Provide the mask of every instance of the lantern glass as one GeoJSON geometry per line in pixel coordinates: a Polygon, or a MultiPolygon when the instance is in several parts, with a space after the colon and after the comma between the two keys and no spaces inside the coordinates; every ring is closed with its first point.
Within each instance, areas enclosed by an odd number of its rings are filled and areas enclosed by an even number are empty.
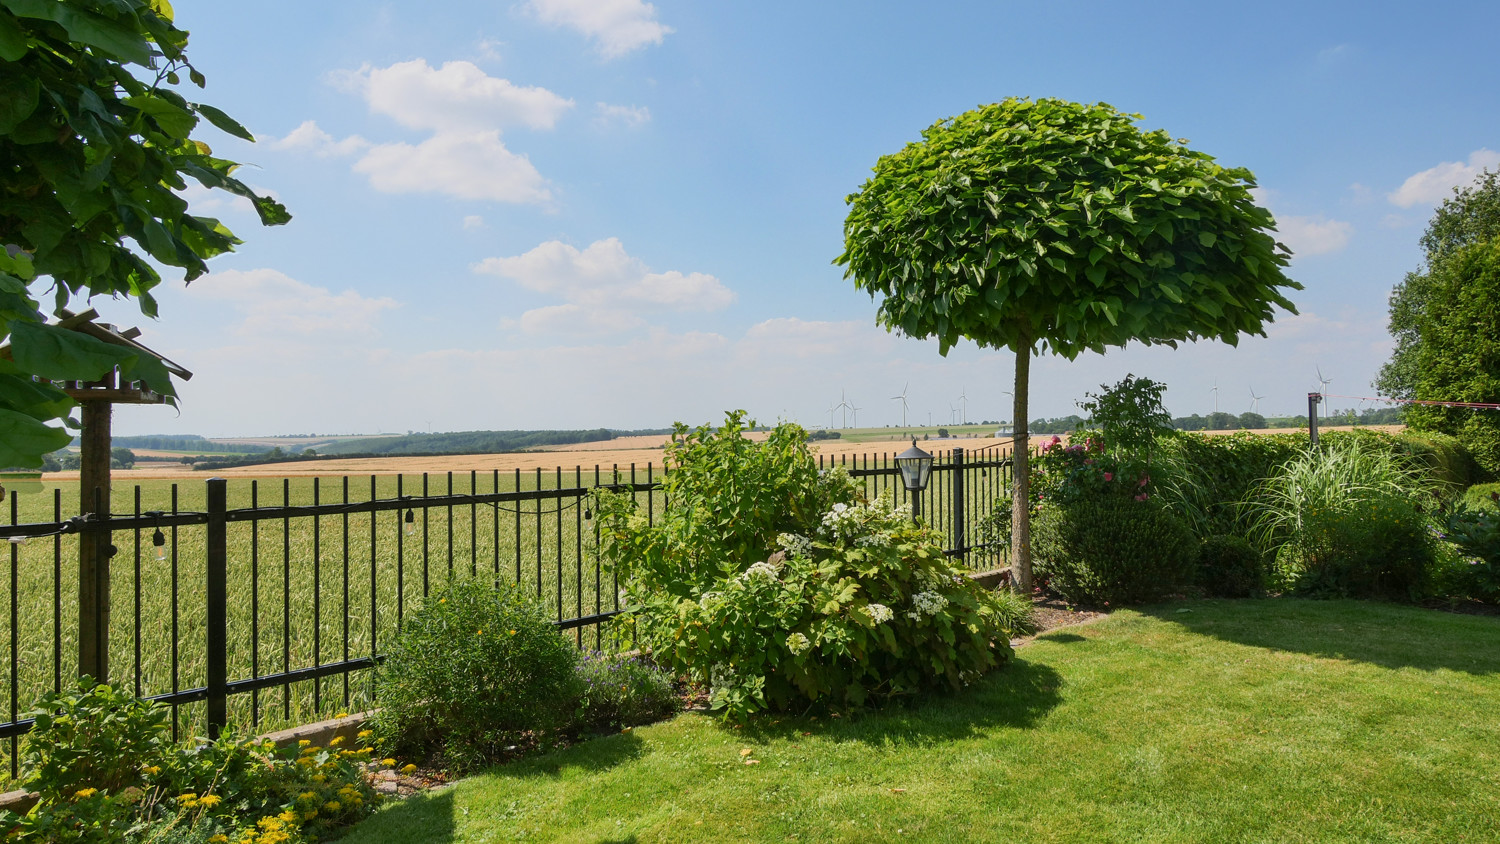
{"type": "Polygon", "coordinates": [[[896,457],[895,461],[901,473],[905,487],[908,491],[917,492],[924,491],[929,483],[934,457],[917,446],[914,438],[911,447],[896,457]]]}

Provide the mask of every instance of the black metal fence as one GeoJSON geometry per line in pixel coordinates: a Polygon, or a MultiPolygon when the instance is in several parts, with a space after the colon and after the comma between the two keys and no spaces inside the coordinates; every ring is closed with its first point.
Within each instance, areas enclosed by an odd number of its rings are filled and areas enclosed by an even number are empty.
{"type": "MultiPolygon", "coordinates": [[[[365,708],[373,701],[373,667],[415,603],[453,577],[486,574],[534,592],[580,645],[604,650],[615,644],[606,624],[619,610],[619,585],[602,561],[589,496],[599,486],[632,491],[649,520],[667,507],[658,469],[649,465],[551,471],[253,480],[138,485],[115,495],[108,518],[64,518],[62,489],[40,496],[12,496],[0,536],[8,537],[10,591],[0,728],[10,776],[16,776],[19,739],[32,725],[20,715],[44,691],[62,689],[78,671],[78,543],[104,537],[110,600],[99,627],[107,631],[109,682],[171,706],[174,736],[223,729],[266,730],[365,708]]],[[[948,552],[977,570],[994,566],[1004,551],[974,540],[974,527],[1009,485],[1008,448],[971,453],[957,449],[937,461],[919,510],[947,539],[948,552]]],[[[911,503],[891,455],[819,461],[824,468],[841,465],[873,496],[889,491],[898,503],[911,503]]]]}

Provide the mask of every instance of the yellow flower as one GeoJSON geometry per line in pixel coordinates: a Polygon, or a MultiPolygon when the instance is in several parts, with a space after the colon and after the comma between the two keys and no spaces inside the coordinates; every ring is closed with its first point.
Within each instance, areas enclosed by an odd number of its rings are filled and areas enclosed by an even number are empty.
{"type": "Polygon", "coordinates": [[[311,820],[315,819],[318,815],[318,809],[312,809],[304,813],[304,820],[311,820]]]}
{"type": "Polygon", "coordinates": [[[373,731],[369,729],[358,731],[357,738],[361,740],[367,739],[373,735],[373,731]]]}
{"type": "Polygon", "coordinates": [[[283,823],[278,817],[263,817],[257,821],[257,825],[263,829],[268,831],[282,829],[283,823]]]}
{"type": "MultiPolygon", "coordinates": [[[[415,764],[411,764],[409,763],[401,768],[401,773],[409,775],[416,772],[418,768],[415,764]]],[[[387,760],[390,764],[394,764],[394,760],[387,760]]]]}
{"type": "Polygon", "coordinates": [[[509,635],[514,636],[518,632],[514,629],[510,629],[512,630],[509,630],[509,635]]]}
{"type": "Polygon", "coordinates": [[[299,819],[299,815],[295,811],[288,809],[280,813],[277,817],[288,823],[294,823],[299,819]]]}
{"type": "Polygon", "coordinates": [[[476,635],[482,636],[484,631],[482,629],[478,629],[476,635]]]}
{"type": "Polygon", "coordinates": [[[159,766],[151,765],[149,766],[144,766],[141,770],[144,775],[149,776],[154,776],[160,773],[161,769],[159,766]]]}
{"type": "Polygon", "coordinates": [[[335,715],[336,718],[345,718],[349,716],[349,712],[340,712],[335,715]]]}
{"type": "Polygon", "coordinates": [[[333,800],[335,801],[329,801],[323,805],[323,809],[332,812],[338,812],[342,807],[339,801],[333,800]]]}
{"type": "Polygon", "coordinates": [[[304,748],[311,746],[311,741],[307,739],[303,739],[298,741],[298,746],[304,748]]]}
{"type": "Polygon", "coordinates": [[[99,789],[93,788],[83,788],[75,792],[75,799],[85,799],[91,797],[97,793],[99,789]]]}
{"type": "Polygon", "coordinates": [[[312,791],[307,791],[300,794],[297,798],[299,802],[306,802],[315,801],[318,797],[317,793],[312,791]]]}
{"type": "Polygon", "coordinates": [[[396,764],[396,760],[393,758],[386,758],[381,760],[381,764],[386,767],[394,767],[396,764]]]}
{"type": "Polygon", "coordinates": [[[223,834],[217,834],[209,838],[209,844],[228,844],[229,838],[223,834]]]}
{"type": "Polygon", "coordinates": [[[329,742],[330,747],[340,744],[344,741],[344,736],[334,736],[329,742]]]}
{"type": "Polygon", "coordinates": [[[222,802],[222,798],[217,795],[211,794],[206,794],[198,800],[198,804],[206,808],[211,808],[222,802]]]}

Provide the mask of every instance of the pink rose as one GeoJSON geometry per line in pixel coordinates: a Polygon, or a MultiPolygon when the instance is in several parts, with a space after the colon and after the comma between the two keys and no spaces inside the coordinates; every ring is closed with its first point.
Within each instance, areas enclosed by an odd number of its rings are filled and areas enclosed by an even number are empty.
{"type": "Polygon", "coordinates": [[[1105,472],[1103,475],[1105,482],[1111,482],[1113,479],[1113,474],[1109,472],[1105,472]]]}

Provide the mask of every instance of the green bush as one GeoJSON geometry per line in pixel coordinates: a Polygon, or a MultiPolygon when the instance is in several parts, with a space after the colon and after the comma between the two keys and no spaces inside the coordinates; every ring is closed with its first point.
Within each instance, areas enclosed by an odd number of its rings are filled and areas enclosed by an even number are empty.
{"type": "Polygon", "coordinates": [[[1261,553],[1247,540],[1240,536],[1216,535],[1206,538],[1201,544],[1198,554],[1198,583],[1210,597],[1239,598],[1252,597],[1264,588],[1265,570],[1261,553]]]}
{"type": "Polygon", "coordinates": [[[1396,451],[1370,445],[1357,437],[1333,441],[1292,461],[1263,485],[1251,508],[1255,519],[1253,538],[1262,550],[1274,555],[1276,585],[1283,590],[1306,595],[1417,599],[1426,594],[1435,551],[1422,505],[1432,499],[1422,491],[1422,470],[1396,451]]]}
{"type": "Polygon", "coordinates": [[[381,706],[373,726],[381,746],[394,755],[439,759],[455,769],[468,770],[503,757],[511,746],[525,744],[528,737],[546,741],[568,727],[578,695],[577,650],[559,634],[542,608],[531,598],[512,586],[498,587],[487,579],[455,580],[446,589],[427,598],[416,612],[408,616],[379,673],[377,691],[381,706]]]}
{"type": "Polygon", "coordinates": [[[1463,505],[1469,509],[1493,512],[1500,512],[1500,483],[1487,483],[1485,484],[1477,484],[1468,488],[1461,499],[1463,505]]]}
{"type": "MultiPolygon", "coordinates": [[[[1439,584],[1442,593],[1454,597],[1471,598],[1492,603],[1500,603],[1500,514],[1491,509],[1474,509],[1462,506],[1448,516],[1442,536],[1459,551],[1443,572],[1439,584]]],[[[1494,503],[1486,496],[1486,503],[1494,503]]]]}
{"type": "Polygon", "coordinates": [[[1042,503],[1032,532],[1035,565],[1050,587],[1070,601],[1091,605],[1133,603],[1157,600],[1190,584],[1198,544],[1186,524],[1154,498],[1144,500],[1122,495],[1098,495],[1067,502],[1042,503]]]}
{"type": "Polygon", "coordinates": [[[733,715],[821,702],[834,707],[858,706],[936,686],[960,687],[1011,654],[997,598],[978,587],[942,553],[936,533],[919,526],[887,499],[864,503],[843,471],[819,472],[799,426],[780,424],[760,442],[748,440],[743,413],[731,413],[721,429],[678,427],[667,450],[666,496],[674,505],[652,522],[637,512],[630,494],[601,494],[599,505],[606,555],[625,587],[639,642],[659,664],[711,686],[711,704],[733,715]]]}
{"type": "Polygon", "coordinates": [[[617,657],[596,652],[583,655],[578,665],[580,700],[575,723],[579,729],[589,731],[611,731],[664,719],[677,711],[681,703],[674,690],[671,675],[641,656],[617,657]]]}
{"type": "Polygon", "coordinates": [[[369,814],[377,799],[363,775],[371,750],[307,747],[277,748],[273,743],[225,736],[216,741],[178,747],[169,740],[168,709],[85,679],[73,690],[45,695],[29,715],[37,720],[23,752],[21,786],[39,794],[38,802],[25,816],[0,811],[0,830],[8,830],[7,842],[136,842],[244,840],[251,831],[257,841],[293,844],[323,840],[369,814]]]}
{"type": "Polygon", "coordinates": [[[1000,617],[1001,626],[1011,638],[1031,635],[1036,632],[1035,609],[1030,597],[1016,592],[1004,587],[994,593],[996,610],[1000,617]]]}

